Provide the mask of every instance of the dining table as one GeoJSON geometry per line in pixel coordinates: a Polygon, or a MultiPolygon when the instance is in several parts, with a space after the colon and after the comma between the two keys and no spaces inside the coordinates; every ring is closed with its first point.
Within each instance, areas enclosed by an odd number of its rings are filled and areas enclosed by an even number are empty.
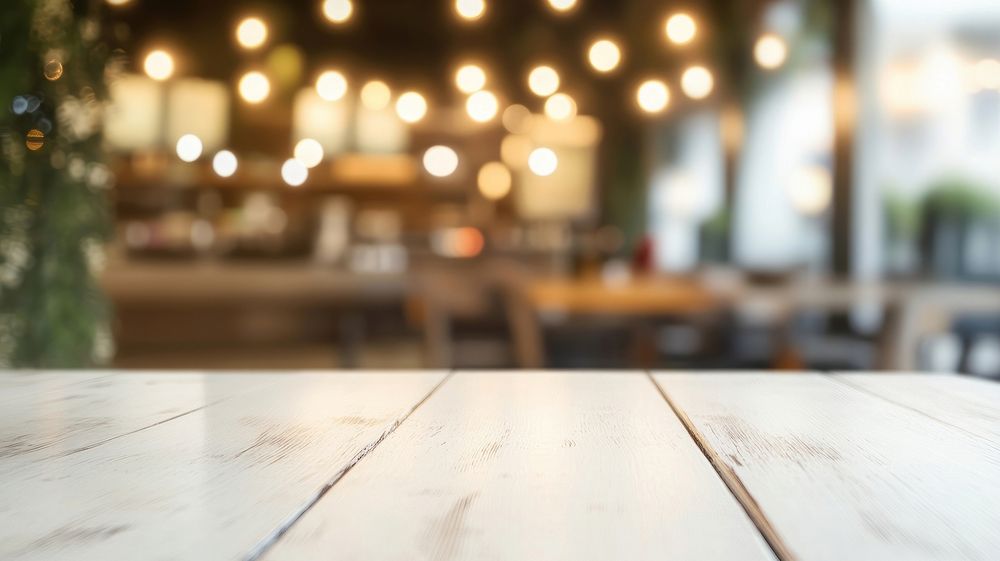
{"type": "Polygon", "coordinates": [[[907,373],[624,371],[72,371],[0,372],[0,559],[7,561],[194,561],[413,560],[538,561],[625,560],[736,561],[995,561],[1000,559],[1000,384],[966,376],[907,373]]]}

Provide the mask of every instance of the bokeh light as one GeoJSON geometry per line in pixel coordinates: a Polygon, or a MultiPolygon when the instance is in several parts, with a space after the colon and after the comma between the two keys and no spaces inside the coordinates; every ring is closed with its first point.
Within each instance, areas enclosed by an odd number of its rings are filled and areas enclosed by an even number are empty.
{"type": "Polygon", "coordinates": [[[336,101],[342,98],[346,95],[348,87],[347,81],[343,74],[334,70],[321,72],[315,83],[317,94],[323,99],[327,101],[336,101]]]}
{"type": "Polygon", "coordinates": [[[677,13],[670,16],[665,23],[665,33],[669,41],[677,45],[684,45],[690,43],[695,37],[697,33],[697,25],[695,21],[689,14],[683,13],[677,13]]]}
{"type": "Polygon", "coordinates": [[[981,90],[985,89],[989,90],[996,89],[1000,89],[1000,62],[995,59],[984,59],[977,62],[973,67],[973,78],[976,89],[981,90]]]}
{"type": "Polygon", "coordinates": [[[485,198],[491,200],[499,200],[506,196],[510,191],[512,183],[512,177],[508,168],[502,162],[490,162],[483,165],[480,169],[477,178],[477,182],[480,193],[485,198]]]}
{"type": "Polygon", "coordinates": [[[826,211],[830,204],[832,197],[832,175],[827,167],[819,165],[809,165],[801,168],[794,173],[787,189],[792,206],[803,215],[812,216],[818,215],[826,211]]]}
{"type": "Polygon", "coordinates": [[[25,147],[32,151],[36,151],[42,149],[45,143],[45,133],[38,129],[31,129],[26,134],[25,147]]]}
{"type": "Polygon", "coordinates": [[[106,3],[112,6],[123,6],[128,4],[132,1],[130,0],[106,0],[106,3]]]}
{"type": "Polygon", "coordinates": [[[531,117],[531,111],[526,107],[519,104],[514,104],[507,107],[504,111],[502,117],[502,124],[507,131],[517,134],[523,134],[527,129],[528,123],[531,117]]]}
{"type": "Polygon", "coordinates": [[[322,12],[324,16],[329,22],[337,24],[346,23],[352,17],[353,11],[353,4],[351,0],[324,0],[322,7],[322,12]]]}
{"type": "Polygon", "coordinates": [[[484,15],[486,8],[485,0],[455,0],[454,6],[456,14],[463,20],[472,21],[478,20],[484,15]]]}
{"type": "Polygon", "coordinates": [[[604,73],[610,72],[617,68],[621,61],[622,57],[621,49],[615,42],[608,39],[601,39],[593,43],[589,49],[588,54],[588,59],[592,67],[599,72],[604,73]]]}
{"type": "Polygon", "coordinates": [[[238,168],[238,160],[233,152],[226,150],[221,150],[214,156],[212,164],[214,172],[220,177],[227,178],[234,175],[238,168]]]}
{"type": "Polygon", "coordinates": [[[319,165],[322,161],[324,157],[324,151],[322,146],[317,140],[310,138],[306,138],[299,141],[294,148],[293,154],[295,159],[302,163],[307,168],[313,168],[319,165]]]}
{"type": "Polygon", "coordinates": [[[418,93],[413,91],[409,91],[402,94],[398,99],[396,103],[396,107],[397,115],[404,121],[408,123],[415,123],[423,119],[427,112],[427,103],[424,97],[418,93]]]}
{"type": "Polygon", "coordinates": [[[60,60],[53,58],[46,63],[43,69],[43,74],[45,78],[51,81],[59,80],[64,72],[64,67],[60,60]]]}
{"type": "Polygon", "coordinates": [[[194,162],[201,156],[203,149],[203,144],[201,139],[197,136],[193,134],[185,134],[179,138],[176,144],[176,151],[178,158],[185,162],[194,162]]]}
{"type": "Polygon", "coordinates": [[[362,87],[360,94],[361,101],[364,107],[370,110],[379,111],[388,107],[391,101],[391,90],[387,84],[379,80],[371,80],[362,87]]]}
{"type": "Polygon", "coordinates": [[[485,72],[480,66],[473,64],[462,65],[456,72],[455,77],[455,85],[461,92],[469,94],[482,90],[485,87],[487,79],[485,72]]]}
{"type": "Polygon", "coordinates": [[[144,72],[151,78],[158,81],[163,81],[169,79],[174,73],[175,66],[173,57],[166,51],[158,49],[151,52],[147,55],[144,61],[144,72]]]}
{"type": "Polygon", "coordinates": [[[560,85],[560,78],[558,72],[550,66],[541,65],[536,67],[531,70],[528,76],[528,81],[529,89],[536,95],[543,97],[548,97],[557,91],[560,85]]]}
{"type": "Polygon", "coordinates": [[[239,81],[238,88],[241,98],[247,102],[253,104],[261,103],[269,97],[271,88],[270,82],[266,75],[257,71],[252,71],[243,75],[239,81]]]}
{"type": "Polygon", "coordinates": [[[554,10],[558,12],[568,12],[574,9],[577,5],[578,1],[576,0],[548,0],[549,6],[554,10]]]}
{"type": "Polygon", "coordinates": [[[769,33],[761,36],[757,41],[755,45],[754,52],[755,59],[761,67],[769,70],[778,68],[783,65],[787,57],[787,46],[785,42],[781,37],[774,34],[769,33]]]}
{"type": "Polygon", "coordinates": [[[682,74],[681,85],[682,89],[687,96],[693,99],[702,99],[706,97],[713,91],[714,85],[714,80],[713,76],[709,70],[702,66],[694,66],[689,68],[682,74]]]}
{"type": "Polygon", "coordinates": [[[670,92],[668,87],[663,81],[652,79],[644,82],[637,88],[636,99],[639,106],[643,111],[650,113],[658,113],[663,111],[668,106],[670,99],[670,92]]]}
{"type": "Polygon", "coordinates": [[[293,187],[301,186],[308,178],[309,173],[307,167],[297,159],[293,158],[284,162],[281,169],[281,175],[286,184],[293,187]]]}
{"type": "Polygon", "coordinates": [[[466,103],[466,109],[467,113],[471,119],[477,122],[487,122],[493,119],[497,114],[499,110],[499,103],[497,97],[491,92],[485,90],[476,92],[469,96],[466,103]]]}
{"type": "Polygon", "coordinates": [[[542,147],[536,149],[531,152],[528,158],[528,167],[531,172],[540,177],[546,177],[551,175],[557,170],[558,164],[558,159],[554,151],[548,148],[542,147]]]}
{"type": "Polygon", "coordinates": [[[547,98],[544,108],[545,113],[548,118],[558,121],[564,121],[572,119],[577,115],[577,106],[574,99],[570,96],[564,93],[557,93],[547,98]]]}
{"type": "Polygon", "coordinates": [[[451,148],[446,146],[438,145],[427,149],[423,156],[423,164],[425,169],[430,175],[441,178],[450,176],[457,170],[459,163],[459,159],[457,153],[451,148]]]}
{"type": "Polygon", "coordinates": [[[533,148],[533,144],[528,137],[518,134],[512,134],[505,137],[501,142],[500,152],[502,162],[511,169],[522,170],[527,167],[529,157],[533,148]]]}
{"type": "Polygon", "coordinates": [[[268,28],[265,22],[261,19],[257,17],[249,17],[242,20],[238,25],[236,29],[236,39],[241,47],[252,50],[256,49],[264,45],[268,37],[268,28]]]}

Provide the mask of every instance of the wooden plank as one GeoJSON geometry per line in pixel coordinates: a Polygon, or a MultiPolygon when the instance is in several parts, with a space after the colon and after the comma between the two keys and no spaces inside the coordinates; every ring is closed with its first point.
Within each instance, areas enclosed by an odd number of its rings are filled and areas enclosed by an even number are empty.
{"type": "Polygon", "coordinates": [[[775,534],[787,558],[802,561],[969,560],[994,561],[1000,553],[1000,451],[979,438],[912,410],[818,375],[692,374],[659,374],[654,377],[724,477],[762,527],[775,534]]]}
{"type": "Polygon", "coordinates": [[[44,393],[65,385],[70,385],[106,377],[111,375],[111,371],[44,371],[22,370],[10,370],[8,371],[0,371],[0,404],[17,402],[39,393],[44,393]]]}
{"type": "Polygon", "coordinates": [[[1000,383],[966,376],[951,375],[851,373],[837,375],[832,378],[840,381],[899,405],[910,408],[958,429],[963,430],[988,440],[996,447],[1000,449],[1000,383]]]}
{"type": "MultiPolygon", "coordinates": [[[[146,372],[110,374],[90,377],[72,373],[40,373],[29,383],[21,386],[17,399],[8,399],[0,410],[0,474],[15,464],[43,461],[47,458],[86,449],[226,399],[274,380],[274,376],[229,374],[205,375],[191,373],[146,372]]],[[[0,380],[9,385],[18,383],[19,375],[2,374],[0,380]]]]}
{"type": "Polygon", "coordinates": [[[530,373],[462,373],[451,378],[387,440],[346,475],[263,556],[268,561],[309,559],[322,552],[341,560],[626,560],[632,561],[674,559],[733,561],[775,559],[764,540],[713,470],[650,380],[644,374],[530,373]]]}
{"type": "Polygon", "coordinates": [[[274,383],[90,449],[37,462],[9,465],[0,481],[0,559],[7,561],[66,559],[109,561],[140,558],[163,560],[243,560],[312,500],[330,483],[396,426],[445,376],[440,372],[427,373],[303,374],[274,376],[274,383]]]}

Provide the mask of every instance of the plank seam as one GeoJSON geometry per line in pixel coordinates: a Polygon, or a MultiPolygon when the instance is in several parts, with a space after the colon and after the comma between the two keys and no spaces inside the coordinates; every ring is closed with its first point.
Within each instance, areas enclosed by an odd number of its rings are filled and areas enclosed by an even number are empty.
{"type": "Polygon", "coordinates": [[[432,396],[455,374],[456,370],[452,369],[420,400],[416,403],[403,415],[399,417],[374,440],[357,453],[297,510],[271,532],[251,548],[250,552],[244,557],[244,561],[258,561],[310,510],[355,466],[387,438],[421,406],[432,396]]]}
{"type": "Polygon", "coordinates": [[[796,557],[784,543],[771,523],[767,518],[760,506],[732,468],[711,448],[690,419],[668,396],[665,389],[655,379],[650,371],[645,370],[647,377],[675,415],[680,421],[694,442],[747,515],[776,557],[782,561],[797,561],[796,557]]]}

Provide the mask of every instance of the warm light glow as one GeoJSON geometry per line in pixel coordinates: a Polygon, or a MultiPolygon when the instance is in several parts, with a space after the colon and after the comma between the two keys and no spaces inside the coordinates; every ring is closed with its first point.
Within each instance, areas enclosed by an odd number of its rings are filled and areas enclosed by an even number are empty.
{"type": "Polygon", "coordinates": [[[109,5],[116,6],[121,6],[129,4],[132,0],[106,0],[106,1],[109,5]]]}
{"type": "Polygon", "coordinates": [[[536,67],[529,73],[528,80],[529,89],[536,95],[543,97],[550,96],[558,90],[560,83],[560,77],[556,70],[551,67],[545,65],[536,67]]]}
{"type": "Polygon", "coordinates": [[[531,116],[530,110],[524,106],[517,103],[506,108],[502,116],[502,123],[506,130],[512,133],[519,134],[526,132],[528,122],[531,116]]]}
{"type": "Polygon", "coordinates": [[[268,30],[267,26],[263,20],[257,17],[249,17],[242,20],[238,25],[236,31],[236,38],[238,43],[244,48],[252,50],[261,47],[266,41],[268,37],[268,30]]]}
{"type": "Polygon", "coordinates": [[[828,168],[820,165],[809,165],[801,168],[794,174],[788,186],[788,193],[793,207],[799,212],[805,215],[818,215],[825,211],[829,206],[832,196],[832,177],[828,168]]]}
{"type": "Polygon", "coordinates": [[[783,65],[787,57],[787,46],[784,40],[779,36],[770,33],[762,35],[757,41],[754,50],[754,55],[757,62],[762,68],[769,69],[776,69],[783,65]]]}
{"type": "Polygon", "coordinates": [[[351,0],[325,0],[322,5],[322,11],[325,18],[329,21],[336,24],[341,24],[347,22],[351,17],[353,13],[353,5],[351,0]]]}
{"type": "Polygon", "coordinates": [[[558,12],[567,12],[575,8],[577,4],[577,0],[548,0],[549,6],[554,10],[558,12]]]}
{"type": "Polygon", "coordinates": [[[556,93],[547,99],[544,108],[545,113],[548,118],[558,121],[564,121],[569,120],[575,117],[577,113],[577,106],[573,98],[566,94],[562,93],[556,93]]]}
{"type": "Polygon", "coordinates": [[[697,33],[697,27],[696,23],[692,17],[685,13],[678,13],[670,16],[667,20],[665,26],[665,32],[668,39],[673,43],[679,45],[684,45],[690,43],[695,37],[697,33]]]}
{"type": "Polygon", "coordinates": [[[558,166],[558,159],[554,151],[544,147],[533,150],[528,157],[528,167],[533,174],[543,177],[552,175],[556,170],[558,166]]]}
{"type": "Polygon", "coordinates": [[[714,87],[714,79],[710,71],[701,66],[695,66],[689,68],[683,73],[681,83],[682,88],[685,94],[693,99],[702,99],[708,96],[712,91],[714,87]]]}
{"type": "Polygon", "coordinates": [[[269,97],[271,87],[269,79],[262,72],[252,71],[243,75],[239,82],[238,89],[241,97],[249,103],[254,104],[260,103],[269,97]]]}
{"type": "Polygon", "coordinates": [[[423,160],[423,164],[426,171],[431,175],[437,177],[446,177],[452,175],[458,167],[459,163],[459,159],[457,153],[450,147],[438,145],[430,148],[424,153],[423,160]]]}
{"type": "Polygon", "coordinates": [[[459,17],[465,20],[472,21],[480,19],[484,15],[486,8],[485,0],[455,0],[454,6],[455,10],[459,17]]]}
{"type": "Polygon", "coordinates": [[[497,114],[499,110],[499,103],[496,96],[489,91],[483,90],[472,94],[468,99],[466,103],[466,110],[471,119],[477,122],[487,122],[493,119],[497,114]]]}
{"type": "Polygon", "coordinates": [[[379,111],[388,107],[391,101],[391,91],[389,87],[386,83],[379,80],[373,80],[366,83],[362,88],[360,93],[361,101],[365,108],[375,111],[379,111]]]}
{"type": "Polygon", "coordinates": [[[151,78],[158,81],[163,81],[168,79],[174,74],[174,61],[172,56],[164,50],[154,50],[147,55],[144,62],[144,69],[147,75],[151,78]]]}
{"type": "Polygon", "coordinates": [[[456,71],[455,78],[455,82],[456,86],[461,92],[469,94],[482,90],[485,86],[487,79],[485,72],[482,68],[474,64],[469,64],[461,67],[456,71]]]}
{"type": "Polygon", "coordinates": [[[176,151],[178,158],[185,162],[194,162],[201,156],[203,149],[203,144],[200,138],[192,134],[186,134],[179,138],[176,144],[176,151]]]}
{"type": "Polygon", "coordinates": [[[293,158],[285,161],[281,169],[281,176],[287,185],[294,187],[302,186],[308,178],[309,173],[307,168],[303,163],[298,160],[293,158]]]}
{"type": "Polygon", "coordinates": [[[668,87],[663,81],[657,80],[647,80],[638,87],[636,95],[637,103],[642,110],[649,113],[658,113],[663,111],[668,106],[670,99],[670,92],[668,87]]]}
{"type": "Polygon", "coordinates": [[[478,188],[482,196],[487,199],[494,200],[498,200],[504,197],[509,193],[512,183],[512,177],[508,168],[502,162],[490,162],[485,164],[481,167],[477,177],[478,188]]]}
{"type": "Polygon", "coordinates": [[[588,52],[588,58],[592,67],[599,72],[606,73],[616,69],[622,60],[621,50],[615,42],[607,39],[603,39],[597,41],[592,44],[588,52]]]}
{"type": "Polygon", "coordinates": [[[977,62],[973,68],[974,85],[979,89],[1000,89],[1000,62],[994,59],[984,59],[977,62]]]}
{"type": "Polygon", "coordinates": [[[327,101],[336,101],[344,97],[347,92],[348,86],[347,80],[341,72],[331,70],[321,73],[317,79],[315,87],[317,92],[321,98],[327,101]]]}
{"type": "Polygon", "coordinates": [[[237,157],[230,151],[224,150],[219,152],[214,156],[212,165],[215,173],[221,177],[226,178],[231,177],[237,171],[238,165],[237,157]]]}
{"type": "Polygon", "coordinates": [[[396,110],[399,117],[404,121],[408,123],[415,123],[423,119],[427,111],[427,103],[423,96],[416,92],[410,91],[402,94],[396,102],[396,110]]]}
{"type": "Polygon", "coordinates": [[[295,159],[301,163],[307,168],[313,168],[319,165],[322,161],[324,157],[324,151],[322,146],[316,139],[306,138],[299,141],[294,148],[293,154],[295,159]]]}
{"type": "Polygon", "coordinates": [[[512,134],[505,137],[501,142],[500,151],[501,155],[501,159],[510,169],[523,170],[527,165],[533,146],[528,137],[516,134],[512,134]]]}

